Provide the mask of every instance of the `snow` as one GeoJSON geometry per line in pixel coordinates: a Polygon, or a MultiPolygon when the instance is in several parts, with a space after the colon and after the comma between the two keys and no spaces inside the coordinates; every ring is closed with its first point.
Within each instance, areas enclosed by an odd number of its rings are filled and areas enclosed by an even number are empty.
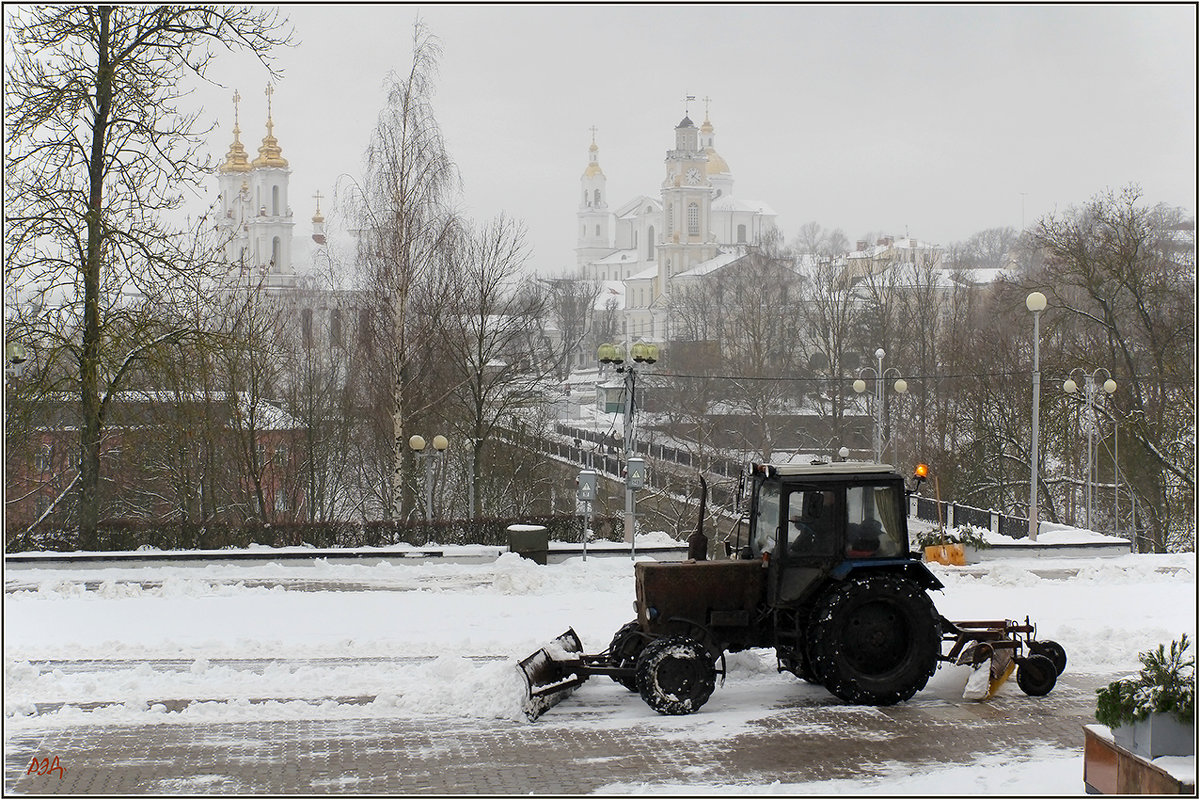
{"type": "MultiPolygon", "coordinates": [[[[448,716],[523,724],[524,683],[513,664],[573,626],[588,653],[604,649],[615,631],[632,617],[633,569],[630,557],[573,557],[547,567],[494,548],[459,547],[454,552],[478,563],[409,558],[373,563],[337,563],[322,557],[285,561],[81,566],[8,565],[4,614],[4,733],[115,723],[180,725],[235,720],[401,718],[448,716]]],[[[1066,648],[1072,673],[1117,677],[1138,670],[1137,653],[1196,631],[1195,554],[1125,555],[1103,558],[1015,557],[963,567],[929,566],[946,586],[932,596],[939,611],[952,619],[1032,618],[1041,638],[1053,638],[1066,648]]],[[[912,776],[902,763],[881,777],[737,788],[738,793],[819,794],[1081,794],[1081,752],[1042,748],[1022,749],[912,776]]],[[[729,736],[731,730],[748,729],[757,708],[781,690],[772,652],[763,650],[730,655],[730,679],[697,715],[661,719],[661,735],[692,740],[729,736]]],[[[685,786],[614,784],[602,790],[614,794],[716,794],[730,791],[699,778],[685,786]]],[[[911,702],[960,696],[970,669],[945,666],[911,702]]],[[[646,706],[632,699],[614,703],[611,714],[578,719],[572,724],[620,728],[645,717],[646,706]]],[[[625,692],[610,681],[591,680],[579,693],[625,692]]],[[[1077,541],[1079,532],[1049,530],[1039,540],[1077,541]]],[[[664,534],[639,538],[638,545],[676,543],[664,534]]],[[[1194,759],[1167,765],[1174,775],[1194,770],[1194,759]]]]}

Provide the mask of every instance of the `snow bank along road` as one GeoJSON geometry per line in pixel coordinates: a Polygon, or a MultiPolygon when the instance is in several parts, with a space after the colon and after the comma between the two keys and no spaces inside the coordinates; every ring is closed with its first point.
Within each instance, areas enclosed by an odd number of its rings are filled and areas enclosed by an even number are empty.
{"type": "Polygon", "coordinates": [[[611,680],[594,679],[536,723],[527,723],[519,710],[524,689],[513,662],[573,625],[590,651],[603,649],[614,631],[632,617],[633,571],[626,559],[594,559],[542,567],[509,554],[490,564],[333,565],[320,561],[269,565],[5,570],[5,792],[288,793],[331,790],[352,792],[557,793],[738,789],[763,792],[844,791],[1012,793],[1082,793],[1081,725],[1091,721],[1096,687],[1138,668],[1137,652],[1196,630],[1195,556],[1189,555],[997,562],[966,568],[934,567],[948,588],[933,596],[940,612],[953,619],[1032,618],[1041,636],[1063,643],[1071,660],[1055,691],[1045,698],[1027,698],[1012,682],[985,705],[961,700],[965,671],[945,666],[910,702],[884,709],[844,706],[822,689],[776,673],[770,650],[731,655],[728,679],[698,715],[663,718],[611,680]],[[37,776],[30,760],[56,758],[62,769],[37,776]]]}

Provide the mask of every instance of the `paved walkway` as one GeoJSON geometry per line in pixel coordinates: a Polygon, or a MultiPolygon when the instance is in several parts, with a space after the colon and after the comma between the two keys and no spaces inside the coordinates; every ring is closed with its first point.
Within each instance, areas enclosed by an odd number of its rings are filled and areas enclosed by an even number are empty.
{"type": "MultiPolygon", "coordinates": [[[[5,740],[4,794],[570,794],[593,793],[615,784],[682,784],[761,785],[865,777],[908,763],[913,770],[960,763],[988,754],[1024,752],[1039,744],[1079,751],[1082,790],[1082,725],[1092,721],[1096,692],[1111,676],[1072,676],[1069,670],[1047,698],[1027,698],[1011,683],[988,703],[934,699],[879,708],[840,705],[822,689],[796,683],[795,692],[728,733],[701,723],[700,717],[629,720],[626,704],[642,702],[621,690],[581,691],[533,724],[444,718],[295,720],[82,727],[9,733],[5,740]],[[57,759],[62,773],[28,774],[33,759],[57,759]]],[[[713,696],[731,693],[727,703],[736,708],[738,690],[731,681],[713,696]]]]}

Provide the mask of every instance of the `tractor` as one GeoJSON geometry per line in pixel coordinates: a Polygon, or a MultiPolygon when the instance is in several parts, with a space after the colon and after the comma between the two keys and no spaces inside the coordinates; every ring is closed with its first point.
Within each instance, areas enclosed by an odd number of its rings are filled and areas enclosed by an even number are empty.
{"type": "MultiPolygon", "coordinates": [[[[525,714],[533,721],[593,675],[605,675],[638,694],[652,708],[663,714],[687,714],[700,710],[725,672],[725,654],[753,648],[774,648],[778,669],[820,686],[847,703],[883,706],[905,701],[923,688],[941,660],[989,671],[983,696],[990,696],[1016,670],[1019,687],[1029,695],[1047,695],[1066,665],[1066,652],[1055,641],[1036,641],[1034,625],[1008,620],[953,623],[940,615],[927,593],[944,586],[910,547],[907,526],[907,501],[925,475],[922,464],[910,489],[891,465],[837,462],[786,466],[752,463],[743,475],[743,490],[749,488],[748,537],[741,542],[741,521],[721,560],[706,560],[705,547],[691,548],[689,560],[674,563],[642,562],[635,563],[636,618],[617,630],[605,652],[588,656],[573,628],[518,664],[528,686],[525,714]]],[[[701,537],[706,488],[701,484],[701,524],[692,538],[701,537]]]]}

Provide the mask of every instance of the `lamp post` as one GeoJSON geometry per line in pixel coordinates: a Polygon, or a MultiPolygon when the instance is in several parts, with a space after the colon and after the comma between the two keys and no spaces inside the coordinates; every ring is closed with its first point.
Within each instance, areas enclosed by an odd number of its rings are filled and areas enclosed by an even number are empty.
{"type": "MultiPolygon", "coordinates": [[[[1086,528],[1091,531],[1091,518],[1093,503],[1093,433],[1096,426],[1094,402],[1097,387],[1098,377],[1102,372],[1107,378],[1101,386],[1106,394],[1111,395],[1117,390],[1117,385],[1106,368],[1098,368],[1089,374],[1080,369],[1072,370],[1068,375],[1073,376],[1076,371],[1080,372],[1084,377],[1086,414],[1084,421],[1088,436],[1087,458],[1086,499],[1086,528]]],[[[1065,392],[1074,396],[1078,387],[1073,377],[1068,377],[1062,386],[1065,392]]],[[[1114,465],[1114,484],[1116,479],[1114,465]]]]}
{"type": "Polygon", "coordinates": [[[5,376],[11,378],[18,378],[22,375],[28,360],[27,352],[22,344],[18,342],[9,342],[5,347],[5,364],[4,368],[5,376]]]}
{"type": "MultiPolygon", "coordinates": [[[[875,462],[881,463],[883,444],[882,411],[885,397],[883,381],[891,374],[895,374],[897,378],[893,386],[895,393],[902,395],[907,392],[907,382],[900,376],[900,372],[894,367],[883,369],[883,360],[886,353],[881,347],[874,352],[878,362],[878,369],[868,367],[860,371],[860,377],[854,381],[853,386],[856,393],[863,394],[866,390],[866,383],[861,376],[867,373],[873,373],[876,384],[874,446],[875,462]]],[[[894,460],[898,460],[898,453],[894,448],[894,460]]]]}
{"type": "Polygon", "coordinates": [[[631,548],[631,560],[635,554],[635,506],[634,491],[642,487],[645,473],[642,459],[633,457],[633,419],[635,411],[636,373],[635,364],[653,365],[658,359],[658,347],[639,341],[630,348],[631,363],[627,363],[624,345],[603,343],[596,353],[601,364],[614,364],[616,372],[624,375],[624,405],[623,440],[625,467],[625,529],[631,548]]]}
{"type": "Polygon", "coordinates": [[[1038,464],[1039,408],[1040,379],[1039,364],[1040,357],[1039,350],[1040,331],[1039,324],[1040,313],[1046,309],[1047,301],[1043,293],[1035,291],[1029,294],[1026,299],[1026,307],[1034,316],[1032,388],[1033,392],[1031,450],[1031,468],[1028,539],[1036,542],[1038,523],[1038,464]]]}
{"type": "Polygon", "coordinates": [[[433,437],[432,441],[433,451],[426,451],[427,442],[421,435],[414,435],[409,440],[409,446],[414,451],[414,455],[424,461],[425,503],[425,515],[427,523],[432,521],[432,460],[441,456],[448,446],[448,441],[446,437],[440,434],[433,437]]]}

